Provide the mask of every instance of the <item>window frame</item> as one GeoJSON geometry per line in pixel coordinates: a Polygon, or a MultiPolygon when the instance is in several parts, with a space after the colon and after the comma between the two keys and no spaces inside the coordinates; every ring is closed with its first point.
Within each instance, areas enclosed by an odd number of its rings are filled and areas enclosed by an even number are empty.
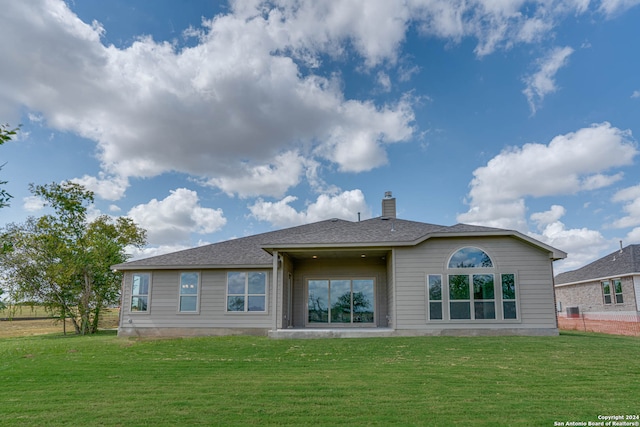
{"type": "MultiPolygon", "coordinates": [[[[484,274],[480,273],[481,274],[472,274],[472,281],[470,284],[472,288],[471,296],[473,303],[473,312],[474,320],[497,320],[497,312],[496,305],[497,307],[496,288],[496,274],[492,273],[488,273],[484,274]],[[476,290],[477,283],[475,279],[481,276],[491,276],[491,281],[493,297],[491,298],[476,298],[477,291],[476,290]],[[486,317],[478,318],[476,304],[480,303],[486,304],[491,303],[493,307],[493,317],[486,317]]],[[[484,308],[482,311],[484,312],[484,308]]]]}
{"type": "Polygon", "coordinates": [[[130,314],[138,315],[139,314],[149,314],[151,310],[151,302],[152,280],[152,272],[132,272],[131,277],[130,295],[128,308],[130,314]],[[134,284],[135,276],[148,276],[147,285],[147,294],[139,294],[141,293],[134,294],[134,284]],[[133,301],[134,297],[140,298],[141,297],[146,297],[147,304],[146,305],[146,310],[133,310],[133,301]]]}
{"type": "Polygon", "coordinates": [[[269,313],[269,272],[266,270],[231,270],[226,272],[225,293],[225,298],[224,302],[225,306],[225,314],[239,315],[240,314],[244,315],[248,314],[253,315],[263,315],[269,313]],[[253,273],[260,273],[264,274],[264,294],[249,293],[249,275],[253,273]],[[244,274],[244,293],[229,293],[229,278],[231,274],[244,274]],[[264,298],[264,310],[260,311],[256,310],[249,310],[249,297],[256,297],[256,296],[264,298]],[[229,310],[229,297],[243,297],[243,310],[229,310]]]}
{"type": "Polygon", "coordinates": [[[502,307],[502,320],[509,321],[516,321],[520,319],[519,312],[519,305],[518,300],[519,298],[517,274],[513,273],[500,273],[500,295],[502,307]],[[505,298],[504,291],[504,276],[513,276],[513,292],[514,296],[513,299],[509,298],[505,298]],[[512,302],[515,306],[514,310],[516,318],[506,318],[505,315],[506,312],[505,307],[505,303],[509,303],[512,302]]]}
{"type": "Polygon", "coordinates": [[[178,301],[177,310],[178,314],[200,314],[200,305],[201,283],[201,271],[179,271],[178,292],[178,301]],[[195,294],[191,293],[182,293],[183,285],[183,276],[188,274],[193,274],[197,275],[197,282],[196,284],[197,288],[195,294]],[[183,297],[187,297],[191,298],[195,296],[196,300],[195,306],[195,310],[182,310],[182,301],[183,297]]]}
{"type": "Polygon", "coordinates": [[[329,276],[309,277],[304,279],[307,304],[305,304],[305,327],[317,327],[371,327],[377,325],[378,321],[377,292],[377,278],[374,276],[355,276],[327,275],[329,276]],[[351,311],[351,318],[350,322],[338,322],[332,321],[331,304],[331,282],[345,281],[349,282],[351,311]],[[327,281],[328,293],[327,322],[309,322],[309,283],[315,281],[327,281]],[[357,322],[353,320],[356,313],[354,310],[354,283],[360,281],[372,281],[373,298],[372,305],[373,318],[371,322],[357,322]]]}
{"type": "Polygon", "coordinates": [[[453,323],[503,323],[521,323],[519,282],[517,271],[502,269],[490,250],[485,249],[479,246],[466,244],[455,248],[444,261],[440,271],[434,270],[426,271],[425,303],[425,322],[440,322],[439,319],[431,319],[431,304],[432,300],[429,287],[429,276],[442,275],[442,321],[453,323]],[[464,276],[458,279],[468,286],[468,291],[460,289],[452,295],[452,280],[456,281],[456,276],[464,276]],[[469,259],[464,258],[469,254],[469,259]],[[460,304],[466,304],[463,308],[460,304]]]}
{"type": "Polygon", "coordinates": [[[434,321],[437,322],[441,322],[445,320],[444,301],[444,286],[442,278],[443,274],[426,274],[426,285],[427,307],[427,321],[430,322],[434,321]],[[440,299],[431,299],[431,292],[432,278],[439,278],[440,294],[440,299]],[[440,304],[440,318],[432,318],[431,315],[432,311],[431,304],[440,304]]]}
{"type": "Polygon", "coordinates": [[[605,306],[614,304],[613,303],[614,299],[613,300],[611,289],[612,289],[611,282],[610,280],[601,280],[600,285],[601,283],[601,290],[603,298],[603,303],[605,306]],[[608,293],[604,291],[606,286],[608,289],[608,293]],[[607,299],[608,297],[608,301],[607,303],[607,299]]]}
{"type": "Polygon", "coordinates": [[[623,290],[623,286],[622,281],[619,277],[615,279],[611,280],[612,284],[613,298],[614,303],[617,304],[624,304],[623,290]],[[620,290],[620,292],[618,292],[618,291],[618,286],[620,290]]]}
{"type": "Polygon", "coordinates": [[[478,271],[476,272],[456,272],[447,275],[447,288],[449,316],[448,320],[456,322],[463,321],[471,321],[492,322],[498,320],[498,299],[496,296],[496,273],[492,271],[478,271]],[[480,276],[491,276],[493,288],[493,298],[480,299],[475,297],[475,279],[480,276]],[[468,298],[464,299],[453,299],[451,295],[451,276],[467,276],[468,298]],[[492,303],[494,316],[488,318],[484,317],[479,319],[476,315],[476,303],[492,303]],[[452,318],[452,303],[467,303],[469,310],[469,317],[461,318],[452,318]]]}
{"type": "Polygon", "coordinates": [[[456,273],[454,274],[447,274],[447,293],[449,302],[448,306],[449,312],[449,320],[454,321],[462,321],[473,320],[473,309],[472,311],[473,304],[471,288],[472,282],[472,274],[467,273],[467,274],[456,273]],[[451,281],[453,276],[466,277],[466,290],[467,298],[453,298],[452,293],[451,281]],[[452,313],[454,312],[452,304],[467,304],[469,311],[469,317],[459,317],[453,318],[452,313]]]}
{"type": "Polygon", "coordinates": [[[457,249],[450,255],[446,265],[447,270],[470,269],[495,269],[496,267],[492,257],[490,256],[488,252],[478,247],[474,246],[467,245],[457,249]],[[469,252],[474,251],[481,252],[489,260],[490,266],[480,265],[464,265],[450,266],[454,258],[460,253],[465,251],[469,252]]]}

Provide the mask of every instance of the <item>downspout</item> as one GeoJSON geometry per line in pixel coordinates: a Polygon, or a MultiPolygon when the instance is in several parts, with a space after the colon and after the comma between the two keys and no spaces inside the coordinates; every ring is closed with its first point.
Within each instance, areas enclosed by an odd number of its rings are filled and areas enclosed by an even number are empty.
{"type": "Polygon", "coordinates": [[[273,318],[272,331],[275,332],[277,331],[277,325],[278,321],[277,312],[277,293],[279,281],[278,280],[278,265],[279,257],[277,249],[272,255],[273,259],[273,263],[272,296],[272,312],[273,318]]]}
{"type": "Polygon", "coordinates": [[[556,286],[555,279],[554,268],[553,261],[554,263],[553,256],[551,258],[551,275],[552,281],[553,299],[554,305],[555,323],[556,329],[560,330],[559,329],[558,312],[558,308],[556,296],[556,286]]]}

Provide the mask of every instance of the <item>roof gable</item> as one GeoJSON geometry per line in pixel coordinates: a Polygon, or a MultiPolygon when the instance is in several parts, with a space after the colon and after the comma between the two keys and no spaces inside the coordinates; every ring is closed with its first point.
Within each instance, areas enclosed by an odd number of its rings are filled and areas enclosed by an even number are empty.
{"type": "Polygon", "coordinates": [[[557,285],[579,282],[601,278],[625,275],[640,272],[640,244],[634,244],[609,254],[595,261],[576,270],[565,272],[557,275],[555,280],[557,285]]]}

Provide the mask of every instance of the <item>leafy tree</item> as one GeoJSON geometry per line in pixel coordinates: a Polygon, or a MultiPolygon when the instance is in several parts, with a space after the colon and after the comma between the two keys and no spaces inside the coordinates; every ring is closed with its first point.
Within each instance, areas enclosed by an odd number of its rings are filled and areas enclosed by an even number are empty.
{"type": "Polygon", "coordinates": [[[89,334],[97,331],[99,316],[102,308],[118,302],[122,274],[110,270],[111,265],[126,261],[125,248],[130,245],[141,247],[146,243],[146,232],[138,227],[131,219],[124,217],[113,219],[105,214],[89,222],[87,217],[88,207],[94,200],[94,194],[77,183],[66,182],[61,184],[54,183],[42,186],[30,186],[31,193],[40,197],[52,208],[54,213],[37,218],[30,218],[23,224],[6,226],[5,233],[11,244],[12,250],[0,257],[0,264],[7,280],[12,281],[17,289],[17,297],[37,301],[45,305],[62,318],[70,317],[77,334],[89,334]]]}
{"type": "MultiPolygon", "coordinates": [[[[14,129],[10,129],[9,124],[0,124],[0,145],[1,145],[9,141],[16,135],[18,128],[14,129]]],[[[0,208],[9,206],[9,200],[13,197],[7,193],[4,189],[0,188],[0,208]]],[[[0,186],[5,185],[8,181],[0,181],[0,186]]],[[[4,164],[0,165],[0,171],[4,165],[4,164]]]]}

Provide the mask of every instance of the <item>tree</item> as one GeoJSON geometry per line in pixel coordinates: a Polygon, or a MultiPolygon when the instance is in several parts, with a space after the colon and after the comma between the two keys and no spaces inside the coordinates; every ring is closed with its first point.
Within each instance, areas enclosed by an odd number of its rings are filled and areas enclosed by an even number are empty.
{"type": "Polygon", "coordinates": [[[94,202],[94,194],[77,183],[66,182],[61,184],[54,183],[42,186],[30,186],[31,193],[40,197],[52,208],[54,213],[27,220],[24,224],[11,224],[5,228],[5,234],[11,245],[11,250],[0,258],[0,265],[7,279],[15,283],[17,297],[40,302],[62,318],[70,317],[77,334],[89,334],[97,331],[99,316],[102,308],[118,302],[122,273],[113,272],[109,266],[127,261],[125,248],[130,245],[140,247],[146,243],[146,232],[138,227],[130,218],[121,217],[114,220],[105,214],[88,223],[87,218],[88,206],[94,202]]]}
{"type": "MultiPolygon", "coordinates": [[[[0,124],[0,145],[1,145],[11,140],[16,134],[19,128],[11,129],[8,124],[0,124]]],[[[13,197],[7,193],[5,189],[0,188],[0,208],[9,206],[9,200],[13,197]]],[[[0,181],[0,186],[5,185],[8,181],[0,181]]],[[[4,164],[0,165],[0,171],[4,165],[4,164]]]]}

